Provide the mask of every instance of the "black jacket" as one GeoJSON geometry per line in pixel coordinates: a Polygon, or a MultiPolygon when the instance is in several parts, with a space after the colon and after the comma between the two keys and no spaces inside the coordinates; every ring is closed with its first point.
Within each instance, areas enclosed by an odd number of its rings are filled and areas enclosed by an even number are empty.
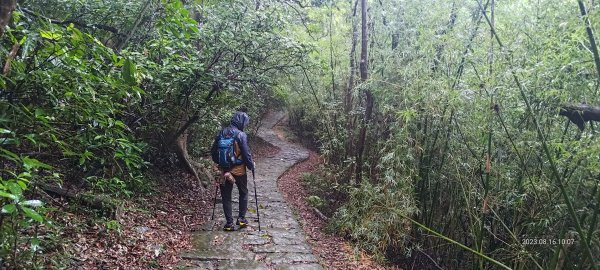
{"type": "Polygon", "coordinates": [[[244,163],[249,170],[254,171],[254,161],[253,163],[251,152],[248,144],[247,135],[243,130],[247,126],[249,122],[249,118],[247,114],[243,112],[236,112],[233,116],[230,122],[230,125],[222,129],[215,137],[211,150],[212,160],[216,163],[218,163],[218,140],[222,134],[227,134],[229,135],[237,132],[238,134],[237,139],[239,147],[241,151],[241,157],[244,163]]]}

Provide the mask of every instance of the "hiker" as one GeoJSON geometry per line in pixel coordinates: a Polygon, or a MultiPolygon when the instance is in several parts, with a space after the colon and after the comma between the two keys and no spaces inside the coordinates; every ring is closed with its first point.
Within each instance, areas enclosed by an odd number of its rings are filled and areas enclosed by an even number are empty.
{"type": "Polygon", "coordinates": [[[226,218],[225,231],[233,231],[234,227],[232,215],[232,196],[233,184],[236,183],[239,193],[239,212],[236,224],[243,228],[247,226],[248,222],[245,216],[247,211],[248,199],[248,193],[246,168],[254,173],[254,164],[248,144],[246,132],[242,131],[249,125],[249,117],[245,112],[239,111],[234,113],[229,125],[223,128],[216,136],[211,149],[212,159],[218,166],[223,175],[224,180],[220,185],[224,213],[226,218]]]}

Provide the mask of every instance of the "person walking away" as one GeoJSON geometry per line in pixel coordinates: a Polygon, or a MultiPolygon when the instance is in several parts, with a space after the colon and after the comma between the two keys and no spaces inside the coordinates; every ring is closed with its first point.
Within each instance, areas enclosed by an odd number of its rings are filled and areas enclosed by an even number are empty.
{"type": "Polygon", "coordinates": [[[211,148],[212,160],[217,164],[225,179],[220,185],[224,213],[226,218],[225,231],[231,231],[235,230],[232,214],[232,193],[234,182],[237,187],[239,192],[239,211],[236,224],[243,228],[247,226],[248,222],[245,216],[247,211],[248,199],[248,178],[246,172],[246,168],[254,173],[254,164],[249,146],[248,145],[247,134],[243,131],[248,125],[250,120],[248,115],[244,112],[239,111],[234,113],[229,125],[220,130],[215,139],[211,148]]]}

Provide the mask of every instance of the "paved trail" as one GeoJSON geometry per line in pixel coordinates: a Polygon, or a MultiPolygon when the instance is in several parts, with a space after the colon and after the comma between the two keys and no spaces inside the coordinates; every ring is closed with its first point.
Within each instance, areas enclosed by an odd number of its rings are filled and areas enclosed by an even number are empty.
{"type": "MultiPolygon", "coordinates": [[[[249,212],[247,216],[251,227],[233,232],[222,232],[224,221],[221,204],[217,204],[217,208],[215,222],[209,221],[203,230],[196,233],[194,237],[194,250],[185,253],[180,256],[188,266],[184,269],[293,269],[323,269],[312,252],[306,241],[305,236],[290,208],[283,198],[277,187],[277,178],[290,167],[308,157],[308,150],[298,145],[283,141],[276,135],[272,128],[283,118],[284,114],[280,113],[270,113],[266,116],[258,133],[259,137],[281,149],[276,155],[261,159],[256,165],[256,182],[262,231],[258,232],[254,198],[254,188],[250,174],[248,180],[249,184],[249,212]]],[[[233,215],[237,216],[237,188],[234,188],[233,201],[234,208],[233,215]]]]}

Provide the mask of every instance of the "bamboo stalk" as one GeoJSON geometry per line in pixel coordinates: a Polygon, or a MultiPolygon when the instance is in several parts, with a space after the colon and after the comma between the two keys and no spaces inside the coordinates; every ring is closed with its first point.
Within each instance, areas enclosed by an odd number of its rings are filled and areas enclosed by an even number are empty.
{"type": "MultiPolygon", "coordinates": [[[[522,244],[522,243],[512,231],[505,223],[498,214],[494,211],[492,207],[489,208],[493,214],[500,222],[501,224],[504,228],[509,234],[515,243],[516,243],[522,248],[524,248],[522,244]]],[[[544,269],[535,259],[532,254],[528,252],[525,250],[528,256],[534,263],[537,267],[537,268],[542,270],[544,269]]]]}
{"type": "Polygon", "coordinates": [[[595,210],[591,220],[589,229],[588,230],[587,240],[588,245],[591,245],[592,236],[596,227],[598,223],[598,217],[600,213],[600,193],[598,190],[598,185],[595,186],[594,192],[596,195],[596,199],[595,210]]]}
{"type": "MultiPolygon", "coordinates": [[[[538,191],[528,170],[523,157],[516,145],[509,131],[499,110],[496,113],[505,132],[518,158],[521,167],[529,180],[529,181],[534,192],[535,197],[539,199],[538,191]]],[[[521,185],[518,187],[521,189],[521,185]]]]}
{"type": "MultiPolygon", "coordinates": [[[[480,219],[480,229],[477,240],[478,244],[479,252],[483,253],[483,238],[485,223],[485,218],[487,214],[487,201],[489,193],[490,180],[491,172],[492,139],[493,133],[492,125],[493,121],[493,115],[489,115],[488,125],[487,148],[485,165],[485,180],[483,184],[484,191],[483,202],[480,219]]],[[[484,261],[480,259],[479,266],[480,269],[484,269],[484,261]]],[[[490,104],[493,104],[493,97],[490,97],[490,104]]]]}
{"type": "MultiPolygon", "coordinates": [[[[590,48],[592,52],[594,59],[595,64],[598,77],[598,83],[600,86],[600,57],[598,51],[597,45],[595,39],[592,29],[592,26],[590,21],[588,15],[585,5],[582,0],[578,0],[578,5],[584,22],[586,27],[586,30],[590,44],[590,48]]],[[[596,97],[598,88],[596,88],[595,94],[596,97]]]]}
{"type": "MultiPolygon", "coordinates": [[[[562,196],[567,206],[568,212],[576,226],[576,230],[582,239],[585,239],[585,235],[575,211],[572,203],[564,186],[556,165],[553,157],[551,154],[544,135],[536,118],[532,116],[532,120],[539,138],[542,144],[542,147],[550,165],[552,172],[552,176],[554,177],[556,184],[559,188],[562,196]]],[[[530,102],[525,92],[525,89],[517,75],[512,68],[510,71],[514,81],[517,86],[528,111],[533,116],[533,110],[530,102]]],[[[590,260],[592,269],[598,269],[595,262],[594,256],[586,240],[581,241],[581,242],[588,258],[590,260]]],[[[500,48],[505,50],[505,48],[493,26],[487,14],[483,13],[484,16],[493,33],[500,48]]],[[[505,56],[507,62],[511,63],[511,53],[507,53],[505,56]]],[[[477,0],[477,2],[481,7],[481,1],[477,0]]]]}
{"type": "Polygon", "coordinates": [[[409,217],[402,214],[398,214],[402,217],[410,221],[414,224],[432,234],[446,241],[458,246],[467,251],[468,251],[481,258],[497,265],[505,269],[511,270],[511,268],[500,262],[482,253],[468,247],[456,241],[441,234],[414,220],[409,217]]]}

